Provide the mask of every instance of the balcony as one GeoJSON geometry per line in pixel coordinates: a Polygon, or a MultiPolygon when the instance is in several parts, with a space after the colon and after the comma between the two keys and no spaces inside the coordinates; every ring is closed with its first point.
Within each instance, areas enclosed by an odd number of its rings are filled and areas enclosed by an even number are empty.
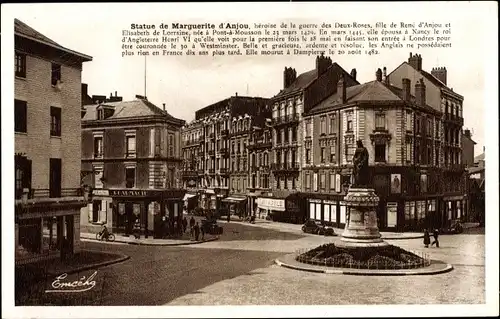
{"type": "Polygon", "coordinates": [[[295,123],[299,121],[299,115],[295,113],[293,114],[291,114],[278,117],[272,119],[271,125],[275,126],[282,125],[290,124],[295,123]]]}
{"type": "Polygon", "coordinates": [[[251,133],[251,130],[250,129],[246,129],[244,130],[236,131],[231,133],[230,136],[235,136],[249,134],[251,133]]]}
{"type": "Polygon", "coordinates": [[[208,170],[209,174],[215,174],[215,169],[211,168],[208,170]]]}
{"type": "Polygon", "coordinates": [[[186,178],[193,177],[197,177],[198,173],[196,170],[188,169],[190,170],[185,170],[182,172],[182,176],[186,178]]]}
{"type": "Polygon", "coordinates": [[[215,155],[215,150],[209,150],[208,153],[209,156],[211,156],[215,155]]]}
{"type": "Polygon", "coordinates": [[[445,113],[444,118],[445,121],[449,123],[457,124],[458,125],[463,126],[464,121],[463,118],[454,114],[449,113],[445,113]]]}
{"type": "Polygon", "coordinates": [[[229,149],[224,147],[225,148],[222,148],[218,151],[222,154],[227,154],[225,155],[229,154],[229,149]]]}
{"type": "Polygon", "coordinates": [[[461,172],[465,171],[465,164],[449,164],[446,166],[446,170],[447,169],[454,172],[461,172]]]}
{"type": "Polygon", "coordinates": [[[225,130],[221,130],[221,136],[227,136],[229,134],[229,130],[227,129],[223,129],[225,130]]]}
{"type": "Polygon", "coordinates": [[[201,176],[199,175],[204,175],[204,170],[202,169],[198,169],[197,172],[198,175],[201,176]]]}
{"type": "Polygon", "coordinates": [[[210,133],[209,136],[210,139],[214,139],[215,137],[215,133],[210,133]]]}
{"type": "Polygon", "coordinates": [[[298,171],[300,167],[299,163],[297,162],[293,163],[290,162],[286,163],[279,163],[271,164],[271,170],[276,172],[279,171],[286,171],[290,172],[294,171],[298,171]]]}

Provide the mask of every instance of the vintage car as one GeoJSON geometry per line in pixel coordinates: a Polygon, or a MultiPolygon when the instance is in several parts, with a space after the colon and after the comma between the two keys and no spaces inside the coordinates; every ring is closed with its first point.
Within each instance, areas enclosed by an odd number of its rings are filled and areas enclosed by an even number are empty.
{"type": "Polygon", "coordinates": [[[459,234],[463,232],[463,227],[460,221],[461,220],[452,220],[450,226],[442,228],[441,228],[439,232],[442,234],[459,234]]]}
{"type": "Polygon", "coordinates": [[[201,227],[206,234],[219,235],[223,234],[223,227],[217,224],[217,220],[215,219],[203,219],[201,222],[201,227]]]}
{"type": "Polygon", "coordinates": [[[322,225],[310,219],[311,220],[307,220],[303,225],[301,229],[305,233],[318,234],[322,225]]]}

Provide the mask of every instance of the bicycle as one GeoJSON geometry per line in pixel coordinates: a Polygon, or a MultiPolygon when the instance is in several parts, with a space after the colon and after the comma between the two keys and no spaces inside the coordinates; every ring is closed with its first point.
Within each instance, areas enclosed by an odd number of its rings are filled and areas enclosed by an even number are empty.
{"type": "MultiPolygon", "coordinates": [[[[115,240],[115,235],[112,233],[108,233],[108,235],[106,239],[104,240],[112,242],[115,240]]],[[[102,234],[103,233],[100,232],[96,233],[96,240],[102,241],[104,238],[103,239],[102,234]]]]}

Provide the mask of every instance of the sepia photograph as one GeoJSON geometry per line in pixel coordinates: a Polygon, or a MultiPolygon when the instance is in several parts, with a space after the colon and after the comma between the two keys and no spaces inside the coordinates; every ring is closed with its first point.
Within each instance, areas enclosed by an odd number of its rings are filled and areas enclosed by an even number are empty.
{"type": "Polygon", "coordinates": [[[498,316],[498,184],[495,178],[485,180],[487,150],[489,175],[498,176],[498,3],[491,2],[268,3],[213,4],[197,3],[2,4],[2,317],[10,318],[280,317],[425,316],[445,313],[460,316],[498,316]]]}

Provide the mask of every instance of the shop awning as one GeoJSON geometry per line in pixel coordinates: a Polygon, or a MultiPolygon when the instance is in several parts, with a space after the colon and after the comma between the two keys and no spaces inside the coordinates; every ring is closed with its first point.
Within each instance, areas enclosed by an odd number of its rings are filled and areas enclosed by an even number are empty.
{"type": "Polygon", "coordinates": [[[193,194],[188,194],[187,192],[184,196],[183,200],[185,201],[191,198],[197,196],[193,194]]]}
{"type": "Polygon", "coordinates": [[[285,211],[285,201],[284,199],[272,198],[257,198],[256,201],[258,208],[267,210],[280,211],[285,211]]]}
{"type": "Polygon", "coordinates": [[[232,196],[222,199],[223,202],[236,203],[240,203],[246,200],[246,198],[242,197],[231,197],[232,196]]]}

